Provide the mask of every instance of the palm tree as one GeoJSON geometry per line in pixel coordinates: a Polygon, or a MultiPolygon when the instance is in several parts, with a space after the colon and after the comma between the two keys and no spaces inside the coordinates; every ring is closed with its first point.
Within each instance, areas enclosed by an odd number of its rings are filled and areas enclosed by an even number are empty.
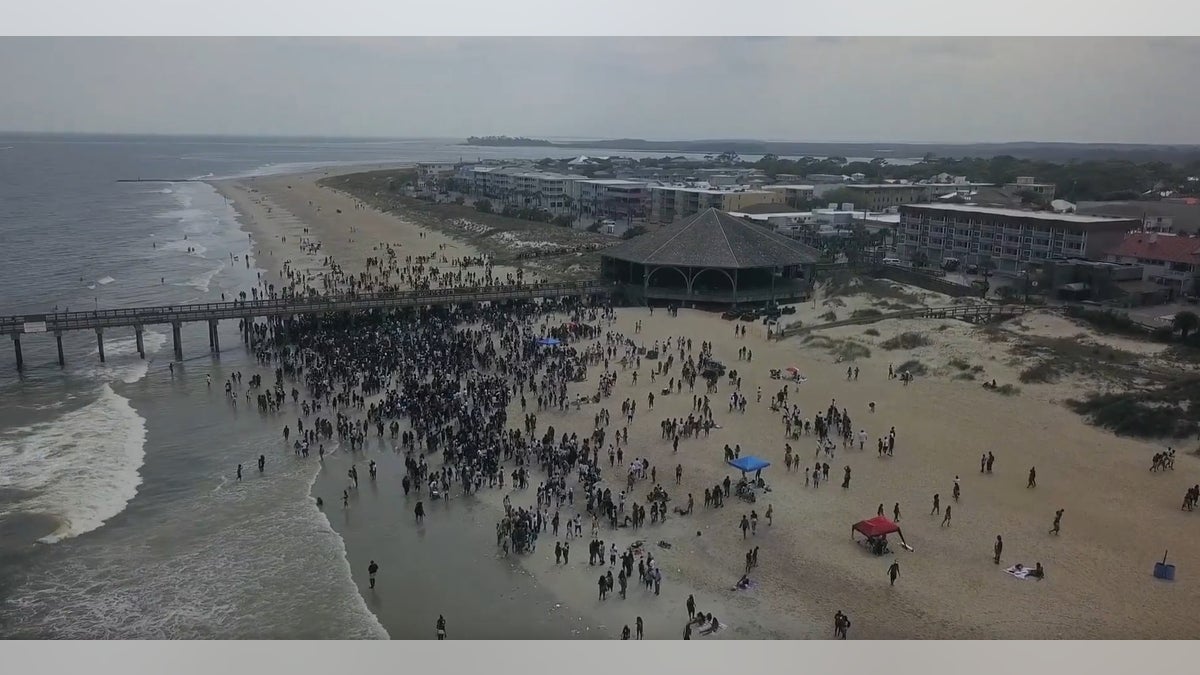
{"type": "Polygon", "coordinates": [[[1181,338],[1186,340],[1188,334],[1200,327],[1200,316],[1188,310],[1177,312],[1172,321],[1172,326],[1174,330],[1181,333],[1181,338]]]}

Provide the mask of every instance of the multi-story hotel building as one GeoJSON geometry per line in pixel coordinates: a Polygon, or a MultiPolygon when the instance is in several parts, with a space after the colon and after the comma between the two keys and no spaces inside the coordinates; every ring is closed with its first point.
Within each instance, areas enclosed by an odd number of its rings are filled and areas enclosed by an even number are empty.
{"type": "Polygon", "coordinates": [[[1014,272],[1023,270],[1028,262],[1064,258],[1099,259],[1123,240],[1128,232],[1141,226],[1140,220],[981,207],[967,205],[900,205],[900,221],[896,231],[897,250],[901,257],[909,260],[922,251],[931,265],[939,265],[945,258],[954,258],[965,264],[980,264],[988,260],[996,270],[1014,272]]]}
{"type": "Polygon", "coordinates": [[[781,191],[738,189],[723,189],[708,187],[668,186],[650,186],[651,219],[657,222],[669,222],[696,214],[710,208],[726,212],[736,212],[756,204],[784,204],[785,194],[781,191]]]}

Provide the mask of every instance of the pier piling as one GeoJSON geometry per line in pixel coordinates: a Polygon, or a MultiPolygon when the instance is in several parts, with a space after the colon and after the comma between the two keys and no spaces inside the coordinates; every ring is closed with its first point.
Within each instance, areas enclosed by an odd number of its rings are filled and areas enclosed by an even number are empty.
{"type": "Polygon", "coordinates": [[[183,357],[181,337],[181,323],[177,322],[172,322],[172,332],[174,357],[176,361],[182,361],[183,357]]]}
{"type": "Polygon", "coordinates": [[[19,371],[23,370],[23,357],[19,333],[12,333],[12,339],[14,344],[14,348],[17,370],[19,371]]]}
{"type": "Polygon", "coordinates": [[[219,354],[220,350],[218,326],[218,322],[215,318],[208,321],[209,325],[210,341],[212,352],[214,354],[219,354]]]}
{"type": "Polygon", "coordinates": [[[103,328],[95,328],[96,333],[99,357],[102,364],[106,361],[105,357],[103,337],[103,328]]]}
{"type": "Polygon", "coordinates": [[[58,362],[61,367],[65,367],[65,359],[62,340],[62,331],[56,331],[55,336],[57,351],[58,362]]]}
{"type": "Polygon", "coordinates": [[[142,359],[145,359],[145,353],[143,335],[143,326],[135,326],[136,347],[139,355],[142,359]]]}

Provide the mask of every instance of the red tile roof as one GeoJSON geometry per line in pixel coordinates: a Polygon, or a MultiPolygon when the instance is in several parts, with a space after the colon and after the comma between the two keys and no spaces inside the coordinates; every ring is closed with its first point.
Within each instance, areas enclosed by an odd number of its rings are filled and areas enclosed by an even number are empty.
{"type": "Polygon", "coordinates": [[[1200,264],[1200,238],[1188,236],[1145,233],[1140,232],[1128,235],[1120,244],[1109,251],[1109,255],[1120,257],[1130,257],[1179,263],[1200,264]]]}

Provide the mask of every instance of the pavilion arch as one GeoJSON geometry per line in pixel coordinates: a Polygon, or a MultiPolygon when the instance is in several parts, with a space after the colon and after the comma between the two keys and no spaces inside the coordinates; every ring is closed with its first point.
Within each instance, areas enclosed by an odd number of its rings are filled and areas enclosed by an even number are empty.
{"type": "MultiPolygon", "coordinates": [[[[691,279],[689,286],[690,289],[695,287],[697,281],[704,277],[706,281],[714,279],[719,279],[722,275],[728,283],[728,288],[724,288],[722,283],[715,286],[710,290],[721,290],[736,291],[736,281],[729,271],[725,269],[712,267],[698,269],[691,279]]],[[[701,288],[704,288],[702,284],[701,288]]]]}
{"type": "Polygon", "coordinates": [[[691,290],[692,281],[684,271],[677,267],[669,266],[663,267],[655,267],[649,268],[645,278],[645,286],[650,287],[655,285],[654,280],[658,274],[661,279],[659,272],[669,271],[674,272],[682,280],[683,285],[680,287],[689,291],[691,290]]]}

